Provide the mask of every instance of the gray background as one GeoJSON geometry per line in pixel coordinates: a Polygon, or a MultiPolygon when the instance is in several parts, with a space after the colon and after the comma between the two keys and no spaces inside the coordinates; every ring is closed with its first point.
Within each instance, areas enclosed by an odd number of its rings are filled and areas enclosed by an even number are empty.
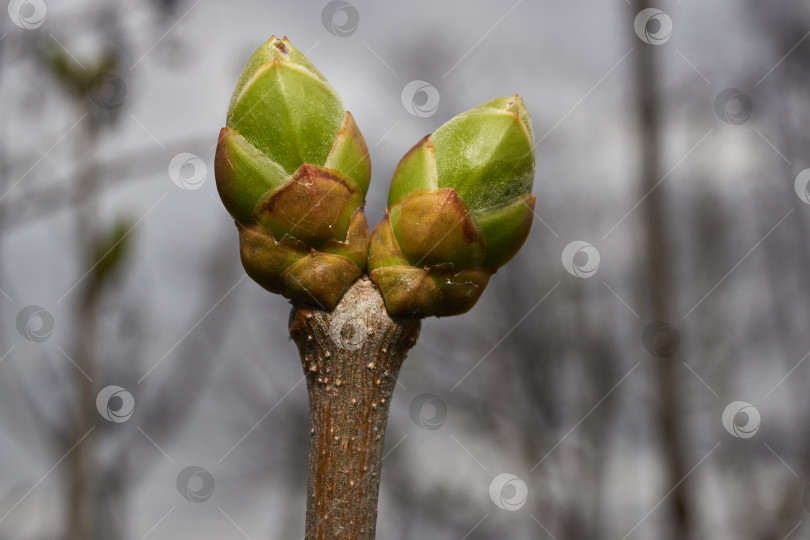
{"type": "MultiPolygon", "coordinates": [[[[795,186],[810,163],[807,148],[810,10],[806,2],[661,1],[655,5],[672,24],[672,34],[656,46],[644,42],[632,25],[642,6],[622,1],[416,1],[392,3],[352,0],[323,21],[327,2],[159,1],[148,2],[44,0],[45,19],[22,29],[0,10],[0,457],[0,538],[67,539],[65,516],[72,452],[85,452],[91,465],[93,538],[299,539],[303,534],[308,433],[306,396],[297,352],[286,334],[289,305],[243,276],[233,224],[217,199],[212,155],[234,83],[251,52],[275,33],[305,52],[339,92],[370,146],[374,174],[365,209],[372,227],[383,217],[389,176],[405,151],[454,115],[496,96],[520,93],[533,118],[537,139],[536,218],[523,251],[495,275],[473,312],[449,319],[429,319],[403,368],[392,406],[381,486],[378,538],[390,539],[656,538],[781,539],[807,535],[810,426],[807,415],[810,203],[795,186]],[[124,219],[126,257],[93,298],[99,331],[88,337],[80,313],[96,262],[80,248],[124,219]],[[80,391],[97,393],[112,384],[132,394],[135,410],[124,422],[109,422],[94,410],[87,439],[74,430],[80,391]],[[120,60],[111,71],[122,99],[71,91],[51,66],[54,53],[81,75],[112,50],[120,60]],[[646,178],[639,164],[651,133],[638,131],[639,94],[644,71],[653,74],[659,112],[660,164],[656,177],[646,178]],[[198,189],[182,189],[169,178],[169,162],[181,151],[198,155],[207,168],[198,189]],[[665,337],[678,341],[670,357],[642,338],[651,321],[652,290],[667,298],[665,337]],[[565,271],[584,264],[586,253],[564,262],[562,251],[573,240],[590,243],[599,255],[599,268],[588,278],[565,271]],[[652,251],[645,242],[652,199],[661,203],[662,244],[652,251]],[[401,92],[414,79],[438,90],[438,107],[401,92]],[[198,503],[177,485],[180,472],[192,464],[208,471],[183,486],[206,496],[198,503]],[[97,359],[87,385],[79,368],[88,339],[97,359]],[[722,413],[735,400],[752,406],[735,416],[724,427],[722,413]],[[647,270],[653,256],[669,271],[665,278],[647,270]],[[506,486],[490,487],[503,472],[518,477],[506,486]],[[18,315],[29,304],[44,308],[41,316],[18,315]],[[499,508],[496,499],[514,502],[515,511],[499,508]],[[719,97],[726,88],[740,89],[735,98],[719,97]],[[755,433],[735,437],[735,427],[755,433]]],[[[10,10],[29,18],[37,12],[31,4],[10,10]]],[[[643,26],[656,37],[661,20],[643,26]]]]}

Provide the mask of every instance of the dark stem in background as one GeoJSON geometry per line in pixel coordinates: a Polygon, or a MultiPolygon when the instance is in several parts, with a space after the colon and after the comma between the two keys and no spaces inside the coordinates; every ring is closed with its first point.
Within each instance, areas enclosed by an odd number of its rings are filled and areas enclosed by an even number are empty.
{"type": "MultiPolygon", "coordinates": [[[[673,282],[670,270],[674,257],[669,245],[666,221],[665,186],[656,186],[662,177],[660,139],[662,110],[656,70],[656,46],[638,42],[636,49],[636,76],[639,130],[641,154],[640,173],[640,196],[648,197],[644,204],[644,245],[646,256],[646,281],[649,295],[648,312],[652,320],[669,322],[673,314],[671,300],[673,282]]],[[[683,428],[679,406],[676,369],[680,356],[676,354],[665,358],[654,358],[655,386],[659,399],[656,423],[659,430],[666,474],[666,485],[675,487],[668,501],[674,523],[672,538],[688,540],[692,537],[694,517],[688,490],[681,484],[687,473],[683,428]]],[[[636,0],[634,4],[636,13],[651,6],[650,0],[636,0]]]]}
{"type": "MultiPolygon", "coordinates": [[[[94,434],[90,433],[96,416],[94,384],[97,369],[98,311],[100,291],[94,279],[86,279],[77,290],[77,316],[74,360],[82,370],[74,370],[74,391],[78,409],[67,444],[72,445],[82,441],[68,456],[68,480],[67,539],[72,540],[90,540],[95,538],[93,508],[94,493],[97,488],[97,474],[92,462],[94,457],[94,434]]],[[[82,164],[86,172],[76,184],[74,193],[76,209],[76,231],[79,244],[80,264],[83,269],[91,268],[97,263],[94,241],[97,237],[98,227],[98,203],[97,198],[99,178],[96,159],[98,128],[89,117],[92,111],[85,109],[88,117],[83,131],[84,135],[77,148],[77,162],[82,164]]]]}
{"type": "Polygon", "coordinates": [[[416,343],[421,321],[415,318],[391,319],[386,312],[380,293],[366,277],[357,281],[344,296],[333,312],[302,306],[292,308],[290,333],[299,350],[307,382],[310,410],[310,441],[306,528],[306,539],[372,540],[375,536],[377,505],[384,438],[390,404],[399,370],[407,352],[416,343]]]}

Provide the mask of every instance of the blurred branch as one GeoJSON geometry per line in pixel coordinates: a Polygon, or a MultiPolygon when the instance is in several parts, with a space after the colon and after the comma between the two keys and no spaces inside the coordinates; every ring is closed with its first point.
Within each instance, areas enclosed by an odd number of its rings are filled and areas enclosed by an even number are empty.
{"type": "MultiPolygon", "coordinates": [[[[211,137],[200,137],[169,144],[166,149],[143,148],[125,153],[118,157],[105,163],[99,163],[98,168],[100,177],[99,190],[113,189],[131,181],[143,181],[151,175],[167,169],[170,156],[180,152],[191,152],[202,156],[210,151],[211,137]]],[[[70,188],[77,179],[88,173],[81,169],[74,176],[60,179],[44,187],[26,189],[0,203],[0,215],[5,215],[7,222],[5,232],[27,224],[67,208],[80,201],[75,200],[75,194],[70,188]]]]}
{"type": "MultiPolygon", "coordinates": [[[[197,401],[204,391],[205,383],[219,357],[232,323],[236,296],[226,295],[241,272],[241,266],[234,264],[232,258],[222,256],[223,252],[231,249],[233,242],[232,234],[224,234],[213,243],[206,265],[205,295],[200,296],[199,309],[203,311],[222,301],[208,316],[190,323],[200,323],[162,367],[169,372],[161,375],[159,388],[148,394],[148,401],[140,400],[139,405],[140,425],[155,439],[164,444],[180,433],[179,427],[195,408],[197,401]]],[[[113,468],[117,466],[117,457],[125,454],[131,450],[135,439],[141,436],[134,426],[129,426],[125,436],[118,432],[110,464],[113,468]]],[[[129,369],[120,380],[131,387],[137,387],[139,374],[129,369]]],[[[146,359],[141,357],[140,361],[130,360],[130,365],[143,366],[146,359]]],[[[145,467],[146,463],[139,463],[139,467],[145,467]]],[[[147,378],[144,383],[152,382],[147,378]]],[[[144,472],[141,468],[139,476],[144,472]]]]}
{"type": "MultiPolygon", "coordinates": [[[[658,186],[662,177],[661,156],[661,142],[663,111],[659,86],[661,78],[656,68],[658,62],[655,56],[656,45],[636,42],[635,89],[637,94],[638,142],[641,152],[639,187],[638,193],[643,201],[643,228],[646,263],[646,287],[649,321],[671,321],[673,316],[671,297],[674,284],[670,262],[673,250],[667,227],[667,206],[665,202],[665,186],[658,186]]],[[[678,355],[653,359],[654,383],[658,401],[655,422],[658,429],[665,472],[665,486],[672,486],[672,494],[665,500],[673,521],[670,537],[680,540],[688,540],[693,537],[695,525],[694,510],[690,494],[683,482],[687,475],[686,450],[682,417],[679,405],[682,401],[676,371],[678,355]]],[[[634,0],[633,5],[636,14],[653,6],[651,0],[634,0]]]]}

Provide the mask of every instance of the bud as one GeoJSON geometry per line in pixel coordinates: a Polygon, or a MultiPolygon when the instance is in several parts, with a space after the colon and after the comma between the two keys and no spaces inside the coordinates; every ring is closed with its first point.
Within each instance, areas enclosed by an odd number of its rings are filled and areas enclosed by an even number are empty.
{"type": "Polygon", "coordinates": [[[217,188],[224,205],[235,220],[239,232],[241,259],[247,274],[265,288],[291,299],[331,310],[349,287],[365,270],[370,234],[362,209],[370,178],[370,164],[367,146],[352,116],[344,107],[339,96],[310,61],[286,40],[273,37],[251,56],[236,86],[227,115],[227,126],[220,131],[215,162],[217,188]]]}
{"type": "Polygon", "coordinates": [[[390,188],[387,214],[372,234],[369,258],[370,277],[380,289],[390,315],[445,316],[465,313],[475,304],[492,274],[515,255],[527,237],[532,221],[535,199],[531,194],[534,175],[534,136],[530,117],[520,97],[515,96],[496,99],[458,115],[419,142],[403,157],[394,173],[390,188]]]}

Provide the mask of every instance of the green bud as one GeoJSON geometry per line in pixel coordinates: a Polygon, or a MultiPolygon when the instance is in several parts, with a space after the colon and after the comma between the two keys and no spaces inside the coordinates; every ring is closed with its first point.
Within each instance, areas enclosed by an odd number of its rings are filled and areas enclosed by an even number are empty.
{"type": "Polygon", "coordinates": [[[286,40],[273,37],[253,54],[239,79],[228,109],[226,126],[220,132],[215,161],[217,188],[224,205],[235,220],[239,231],[242,263],[247,273],[263,287],[291,299],[332,309],[348,288],[365,270],[370,234],[362,209],[371,173],[367,146],[351,114],[345,109],[339,96],[310,61],[286,40]]]}
{"type": "Polygon", "coordinates": [[[466,312],[475,304],[492,274],[512,258],[524,243],[531,226],[535,200],[531,193],[534,176],[534,133],[529,115],[521,99],[516,95],[492,100],[455,117],[418,143],[402,158],[392,178],[386,216],[372,234],[368,265],[371,277],[381,290],[388,312],[393,315],[448,316],[466,312]]]}

